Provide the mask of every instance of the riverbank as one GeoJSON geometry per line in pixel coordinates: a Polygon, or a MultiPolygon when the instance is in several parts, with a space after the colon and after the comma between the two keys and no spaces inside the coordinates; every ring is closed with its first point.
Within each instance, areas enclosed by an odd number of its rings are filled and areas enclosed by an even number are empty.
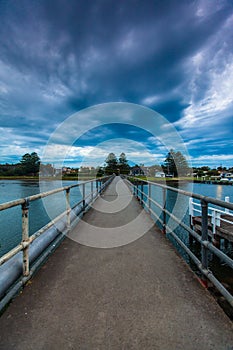
{"type": "Polygon", "coordinates": [[[31,180],[35,181],[39,180],[39,177],[37,176],[0,176],[0,180],[31,180]]]}
{"type": "MultiPolygon", "coordinates": [[[[191,177],[184,177],[174,178],[166,177],[160,178],[141,176],[136,176],[138,177],[133,177],[141,180],[150,181],[152,182],[166,184],[184,183],[195,183],[204,184],[223,185],[232,186],[233,182],[229,181],[221,181],[205,180],[201,180],[191,177]]],[[[0,176],[0,180],[13,180],[34,181],[41,181],[39,180],[50,181],[58,180],[67,181],[87,181],[92,180],[96,178],[95,176],[64,176],[61,178],[60,176],[52,177],[45,177],[41,178],[38,176],[0,176]]]]}
{"type": "Polygon", "coordinates": [[[219,181],[205,180],[201,180],[191,177],[181,177],[177,178],[163,177],[159,178],[142,176],[136,176],[138,177],[133,177],[141,180],[150,181],[152,182],[165,184],[180,183],[190,183],[205,184],[224,185],[232,186],[233,184],[233,182],[229,181],[219,181]]]}
{"type": "Polygon", "coordinates": [[[14,180],[33,181],[41,181],[39,180],[48,181],[54,181],[58,180],[67,181],[86,181],[95,179],[97,177],[83,176],[78,177],[76,176],[64,176],[61,178],[60,176],[54,177],[44,177],[40,178],[39,176],[0,176],[0,180],[14,180]]]}

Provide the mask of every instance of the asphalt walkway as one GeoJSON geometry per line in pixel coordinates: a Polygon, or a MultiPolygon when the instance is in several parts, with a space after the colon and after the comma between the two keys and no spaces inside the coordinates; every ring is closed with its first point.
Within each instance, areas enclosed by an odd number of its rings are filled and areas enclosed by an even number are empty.
{"type": "Polygon", "coordinates": [[[27,285],[19,296],[15,298],[0,319],[0,349],[11,350],[44,349],[48,350],[72,349],[93,350],[136,349],[163,350],[190,349],[233,350],[233,329],[230,321],[211,296],[200,284],[192,272],[176,253],[174,249],[160,231],[155,228],[149,217],[141,208],[136,199],[132,197],[127,187],[120,178],[116,177],[102,197],[97,200],[93,208],[84,216],[84,220],[71,232],[70,238],[66,239],[27,285]],[[141,231],[146,227],[149,231],[143,235],[141,231]],[[119,230],[120,239],[116,238],[119,230]],[[96,237],[92,236],[95,230],[96,237]],[[110,248],[100,249],[105,246],[110,248]],[[121,232],[125,232],[125,238],[121,232]]]}

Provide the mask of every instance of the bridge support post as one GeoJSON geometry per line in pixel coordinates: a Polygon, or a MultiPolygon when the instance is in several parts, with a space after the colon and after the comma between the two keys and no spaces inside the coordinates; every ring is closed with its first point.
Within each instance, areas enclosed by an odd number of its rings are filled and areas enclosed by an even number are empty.
{"type": "MultiPolygon", "coordinates": [[[[28,243],[29,239],[29,201],[26,199],[24,203],[22,205],[22,244],[28,243]]],[[[23,276],[28,276],[29,274],[29,245],[26,245],[23,249],[23,276]]]]}
{"type": "MultiPolygon", "coordinates": [[[[202,237],[202,242],[204,241],[208,241],[208,204],[205,200],[201,200],[202,216],[202,234],[201,239],[202,237]]],[[[205,270],[209,269],[208,268],[208,249],[202,244],[201,250],[202,256],[202,268],[205,270]]],[[[208,287],[208,282],[207,278],[203,275],[202,279],[205,287],[208,287]]]]}

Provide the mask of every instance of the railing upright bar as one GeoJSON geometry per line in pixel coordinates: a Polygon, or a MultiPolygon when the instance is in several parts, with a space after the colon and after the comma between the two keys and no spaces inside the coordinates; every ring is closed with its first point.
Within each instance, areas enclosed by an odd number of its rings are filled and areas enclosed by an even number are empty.
{"type": "Polygon", "coordinates": [[[70,205],[70,188],[66,189],[66,205],[67,221],[67,230],[70,231],[70,222],[71,224],[70,217],[71,208],[70,205]]]}
{"type": "Polygon", "coordinates": [[[100,192],[101,194],[104,189],[105,185],[103,181],[101,179],[100,182],[100,192]]]}
{"type": "MultiPolygon", "coordinates": [[[[22,245],[25,243],[27,243],[29,239],[29,203],[28,199],[25,199],[25,201],[22,205],[22,245]]],[[[23,276],[28,276],[30,271],[29,270],[29,247],[28,245],[23,248],[23,276]]]]}
{"type": "Polygon", "coordinates": [[[96,191],[98,195],[98,178],[96,181],[96,191]]]}
{"type": "Polygon", "coordinates": [[[164,188],[162,189],[163,193],[163,233],[166,234],[166,211],[165,213],[166,207],[166,188],[164,188]]]}
{"type": "Polygon", "coordinates": [[[85,203],[86,205],[85,196],[85,181],[82,185],[82,195],[83,207],[83,211],[85,211],[85,203]]]}
{"type": "Polygon", "coordinates": [[[148,187],[148,206],[150,210],[151,208],[151,185],[149,182],[148,187]]]}
{"type": "Polygon", "coordinates": [[[91,202],[93,202],[94,196],[93,184],[93,180],[91,183],[91,202]]]}
{"type": "MultiPolygon", "coordinates": [[[[202,216],[202,236],[201,234],[202,243],[207,241],[208,243],[208,202],[204,201],[206,200],[201,200],[202,216]]],[[[202,262],[202,267],[204,270],[208,270],[208,248],[204,245],[202,244],[201,250],[202,262]]],[[[206,276],[203,275],[205,285],[207,286],[207,281],[206,276]]]]}
{"type": "MultiPolygon", "coordinates": [[[[193,229],[193,221],[195,207],[194,209],[194,203],[192,199],[193,198],[189,198],[189,224],[191,229],[193,229]]],[[[189,233],[189,242],[191,245],[194,241],[194,240],[193,236],[189,233]]]]}
{"type": "Polygon", "coordinates": [[[143,182],[141,182],[141,203],[143,206],[143,182]]]}

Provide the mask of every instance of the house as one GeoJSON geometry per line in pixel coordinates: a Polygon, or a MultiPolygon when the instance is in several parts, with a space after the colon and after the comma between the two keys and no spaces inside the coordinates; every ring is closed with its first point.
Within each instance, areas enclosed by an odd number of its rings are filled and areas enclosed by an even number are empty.
{"type": "Polygon", "coordinates": [[[150,175],[150,171],[149,167],[146,167],[142,165],[140,166],[141,170],[145,176],[149,176],[150,175]]]}
{"type": "Polygon", "coordinates": [[[211,177],[210,175],[210,179],[214,181],[217,181],[221,179],[221,176],[216,175],[212,175],[211,177]]]}
{"type": "Polygon", "coordinates": [[[156,171],[158,172],[155,172],[155,177],[160,178],[164,178],[165,177],[165,173],[160,171],[156,171]]]}
{"type": "Polygon", "coordinates": [[[226,173],[225,176],[225,178],[229,180],[230,181],[232,181],[233,179],[233,174],[231,173],[226,173]]]}
{"type": "Polygon", "coordinates": [[[136,176],[143,175],[144,175],[144,173],[143,169],[139,166],[136,165],[136,166],[131,167],[130,171],[130,175],[136,176]]]}

